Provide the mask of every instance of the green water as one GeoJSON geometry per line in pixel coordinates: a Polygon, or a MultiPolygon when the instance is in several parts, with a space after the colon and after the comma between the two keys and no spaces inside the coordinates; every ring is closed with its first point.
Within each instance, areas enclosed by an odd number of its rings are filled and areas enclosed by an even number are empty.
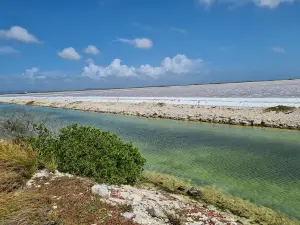
{"type": "Polygon", "coordinates": [[[10,116],[25,109],[38,118],[43,118],[46,114],[49,122],[59,127],[63,124],[71,123],[90,124],[115,133],[127,141],[132,141],[135,146],[139,147],[142,153],[147,159],[146,169],[172,174],[177,176],[191,179],[195,183],[201,185],[213,185],[232,195],[247,199],[252,202],[272,208],[291,217],[300,220],[300,132],[296,132],[272,129],[248,128],[235,126],[194,123],[166,120],[157,120],[126,116],[94,113],[57,109],[0,104],[0,116],[10,116]]]}

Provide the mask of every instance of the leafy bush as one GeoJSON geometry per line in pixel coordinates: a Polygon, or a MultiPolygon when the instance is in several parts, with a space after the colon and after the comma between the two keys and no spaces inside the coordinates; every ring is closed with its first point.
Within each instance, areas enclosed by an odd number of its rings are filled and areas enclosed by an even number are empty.
{"type": "Polygon", "coordinates": [[[48,130],[43,125],[35,126],[39,136],[27,139],[42,158],[53,158],[57,165],[58,170],[62,172],[66,172],[77,175],[92,177],[96,179],[96,181],[117,184],[129,184],[134,183],[141,175],[145,161],[141,156],[138,149],[133,147],[132,144],[123,143],[122,140],[115,135],[108,132],[103,132],[99,129],[88,126],[81,126],[74,124],[61,129],[59,133],[56,136],[48,130]]]}

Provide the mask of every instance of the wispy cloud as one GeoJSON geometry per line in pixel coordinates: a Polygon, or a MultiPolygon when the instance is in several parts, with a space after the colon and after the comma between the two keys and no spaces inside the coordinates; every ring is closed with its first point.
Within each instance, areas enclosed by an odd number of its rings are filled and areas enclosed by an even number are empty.
{"type": "Polygon", "coordinates": [[[176,32],[187,35],[188,33],[189,32],[185,29],[173,27],[172,28],[171,26],[170,31],[175,32],[176,32]]]}
{"type": "Polygon", "coordinates": [[[272,47],[271,50],[273,53],[277,53],[282,54],[286,53],[286,52],[285,48],[281,47],[277,47],[279,46],[275,47],[272,47]]]}
{"type": "Polygon", "coordinates": [[[241,5],[251,3],[255,4],[257,7],[275,9],[273,8],[277,8],[280,4],[289,3],[291,4],[297,1],[298,0],[197,0],[200,4],[206,6],[204,7],[209,7],[215,3],[221,3],[233,5],[241,5]]]}
{"type": "Polygon", "coordinates": [[[140,38],[132,39],[120,38],[116,41],[118,41],[122,43],[131,45],[137,47],[135,48],[148,49],[152,48],[153,44],[152,40],[148,38],[140,38]]]}
{"type": "Polygon", "coordinates": [[[46,80],[51,79],[62,78],[66,77],[66,75],[58,71],[40,71],[40,69],[36,67],[31,67],[33,68],[27,69],[22,73],[22,76],[27,79],[32,83],[39,80],[46,80]]]}
{"type": "Polygon", "coordinates": [[[0,45],[0,54],[19,54],[20,52],[14,48],[10,46],[3,46],[1,47],[0,45]]]}
{"type": "Polygon", "coordinates": [[[224,52],[228,52],[232,50],[232,47],[230,46],[221,46],[219,49],[219,50],[224,52]]]}
{"type": "Polygon", "coordinates": [[[131,24],[132,26],[143,30],[149,32],[154,32],[152,31],[156,30],[153,26],[141,24],[136,22],[135,22],[131,24]]]}
{"type": "Polygon", "coordinates": [[[7,30],[0,30],[0,38],[10,39],[14,39],[22,42],[29,43],[40,43],[40,41],[33,35],[28,32],[25,28],[18,26],[14,26],[7,30]]]}

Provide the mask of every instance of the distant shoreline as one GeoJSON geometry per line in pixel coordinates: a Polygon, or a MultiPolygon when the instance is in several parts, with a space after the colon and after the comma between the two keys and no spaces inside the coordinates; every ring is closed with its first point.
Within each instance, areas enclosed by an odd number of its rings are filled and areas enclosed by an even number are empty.
{"type": "Polygon", "coordinates": [[[55,100],[44,98],[10,98],[1,97],[0,102],[6,103],[28,105],[76,110],[93,112],[119,114],[125,115],[138,116],[149,118],[156,118],[177,120],[186,121],[205,122],[223,124],[237,125],[250,126],[265,127],[285,129],[300,130],[300,108],[292,108],[282,111],[268,111],[266,107],[239,107],[217,106],[206,106],[182,104],[172,104],[148,102],[135,103],[121,102],[107,102],[79,101],[75,98],[71,99],[56,98],[55,100]]]}
{"type": "Polygon", "coordinates": [[[0,96],[10,95],[31,94],[46,94],[57,93],[74,92],[95,91],[119,90],[130,89],[137,89],[150,88],[177,87],[199,86],[212,85],[233,84],[238,84],[255,83],[270,82],[291,81],[295,81],[300,80],[300,78],[295,78],[293,79],[272,80],[267,80],[239,81],[233,82],[235,81],[229,82],[214,82],[210,83],[194,84],[174,85],[160,85],[148,86],[128,87],[122,87],[102,88],[95,88],[79,89],[61,90],[53,91],[55,90],[43,91],[18,91],[10,93],[0,93],[0,96]]]}

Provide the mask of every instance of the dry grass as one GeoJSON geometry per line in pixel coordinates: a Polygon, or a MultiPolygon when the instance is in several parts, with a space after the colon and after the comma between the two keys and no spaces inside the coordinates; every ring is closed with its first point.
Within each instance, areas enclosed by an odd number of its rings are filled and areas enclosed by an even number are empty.
{"type": "Polygon", "coordinates": [[[4,191],[8,192],[18,188],[24,184],[32,175],[36,170],[37,163],[34,151],[29,147],[12,143],[13,142],[0,142],[0,192],[4,191]]]}
{"type": "Polygon", "coordinates": [[[79,224],[136,225],[133,221],[123,219],[121,215],[124,211],[131,211],[130,207],[126,206],[112,206],[105,203],[91,193],[91,181],[83,179],[62,177],[51,181],[51,177],[38,179],[33,186],[23,188],[24,183],[29,179],[36,170],[37,160],[35,155],[31,148],[9,142],[0,142],[0,224],[20,224],[24,225],[39,224],[64,224],[68,225],[79,224]]]}
{"type": "Polygon", "coordinates": [[[34,187],[18,192],[0,195],[0,218],[3,218],[3,224],[64,224],[66,225],[81,224],[130,225],[137,225],[132,221],[123,219],[121,215],[124,209],[120,206],[112,206],[102,201],[98,196],[94,196],[91,192],[91,182],[83,179],[63,177],[52,180],[49,178],[42,178],[36,182],[34,187]]]}
{"type": "Polygon", "coordinates": [[[40,194],[24,192],[20,191],[22,192],[18,192],[2,193],[0,195],[0,224],[23,224],[50,224],[53,220],[51,217],[51,200],[46,196],[40,194]]]}
{"type": "MultiPolygon", "coordinates": [[[[195,199],[199,201],[203,201],[207,203],[215,206],[225,211],[229,210],[231,212],[235,215],[249,219],[252,223],[256,224],[269,225],[295,225],[300,224],[287,218],[266,207],[261,207],[242,199],[227,195],[218,190],[213,187],[199,187],[195,186],[201,191],[201,197],[195,199]]],[[[184,194],[192,187],[191,182],[187,181],[188,182],[184,181],[172,176],[148,171],[144,173],[144,178],[139,184],[140,186],[147,185],[147,186],[152,185],[162,189],[173,193],[184,194]]]]}

